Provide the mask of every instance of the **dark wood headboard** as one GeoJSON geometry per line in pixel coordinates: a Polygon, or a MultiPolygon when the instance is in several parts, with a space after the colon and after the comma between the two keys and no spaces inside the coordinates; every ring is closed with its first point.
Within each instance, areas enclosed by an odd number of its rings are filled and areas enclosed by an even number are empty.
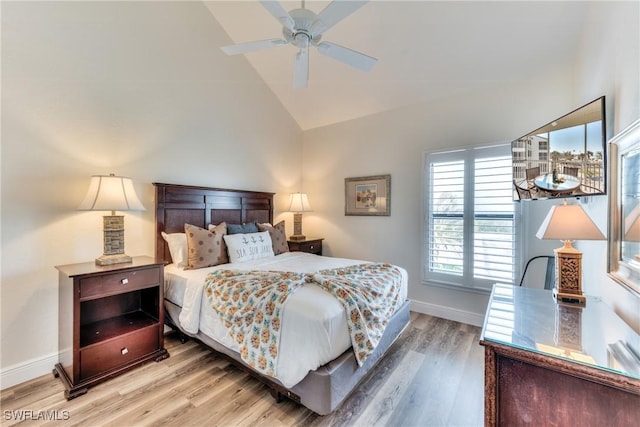
{"type": "Polygon", "coordinates": [[[168,184],[154,183],[156,194],[156,257],[167,262],[171,262],[171,257],[166,243],[162,237],[161,232],[171,233],[184,232],[184,224],[187,223],[205,228],[210,224],[216,225],[224,221],[233,224],[238,224],[256,221],[260,223],[273,223],[273,193],[168,184]]]}

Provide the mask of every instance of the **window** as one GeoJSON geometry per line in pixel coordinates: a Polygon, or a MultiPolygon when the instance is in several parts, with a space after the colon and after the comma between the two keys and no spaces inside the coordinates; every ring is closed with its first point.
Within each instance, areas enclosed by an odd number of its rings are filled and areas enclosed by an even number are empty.
{"type": "Polygon", "coordinates": [[[445,284],[480,289],[490,289],[494,282],[513,283],[515,274],[516,222],[514,206],[512,199],[512,162],[509,145],[491,146],[428,154],[425,158],[424,173],[426,196],[424,275],[427,282],[445,284]]]}

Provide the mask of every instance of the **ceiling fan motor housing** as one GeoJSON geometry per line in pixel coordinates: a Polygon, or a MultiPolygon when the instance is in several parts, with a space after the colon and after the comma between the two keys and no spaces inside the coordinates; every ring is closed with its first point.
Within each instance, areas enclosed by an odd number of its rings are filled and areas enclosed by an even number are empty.
{"type": "Polygon", "coordinates": [[[299,48],[305,48],[312,44],[316,45],[320,42],[321,34],[319,34],[314,37],[312,34],[312,26],[316,18],[316,14],[312,11],[302,8],[290,10],[289,14],[294,21],[294,32],[284,26],[282,32],[286,41],[299,48]]]}

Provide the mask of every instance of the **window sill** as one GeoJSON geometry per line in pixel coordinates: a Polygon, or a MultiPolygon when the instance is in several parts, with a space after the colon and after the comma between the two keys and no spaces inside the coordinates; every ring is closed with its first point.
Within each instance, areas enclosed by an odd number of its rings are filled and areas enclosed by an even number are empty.
{"type": "Polygon", "coordinates": [[[470,287],[450,282],[439,281],[431,280],[425,280],[423,279],[421,284],[427,286],[442,288],[463,292],[470,293],[485,295],[490,295],[491,291],[491,287],[487,288],[481,287],[470,287]]]}

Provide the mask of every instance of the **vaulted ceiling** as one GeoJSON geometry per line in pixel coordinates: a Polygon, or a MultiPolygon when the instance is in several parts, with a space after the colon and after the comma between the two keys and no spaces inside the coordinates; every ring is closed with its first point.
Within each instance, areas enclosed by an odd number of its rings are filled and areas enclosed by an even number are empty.
{"type": "MultiPolygon", "coordinates": [[[[310,52],[309,85],[304,89],[292,89],[294,46],[286,45],[243,55],[224,57],[229,61],[248,61],[304,130],[331,124],[401,107],[430,101],[460,93],[493,87],[508,81],[520,81],[555,67],[573,63],[580,46],[582,30],[586,24],[588,2],[526,1],[373,1],[369,2],[326,32],[322,39],[377,57],[378,62],[371,72],[363,72],[320,54],[313,48],[310,52]]],[[[282,37],[282,26],[256,1],[213,1],[204,3],[230,37],[229,44],[282,37]]],[[[319,13],[329,1],[305,1],[305,7],[319,13]]],[[[282,5],[287,11],[300,7],[302,2],[282,1],[282,5]]]]}

